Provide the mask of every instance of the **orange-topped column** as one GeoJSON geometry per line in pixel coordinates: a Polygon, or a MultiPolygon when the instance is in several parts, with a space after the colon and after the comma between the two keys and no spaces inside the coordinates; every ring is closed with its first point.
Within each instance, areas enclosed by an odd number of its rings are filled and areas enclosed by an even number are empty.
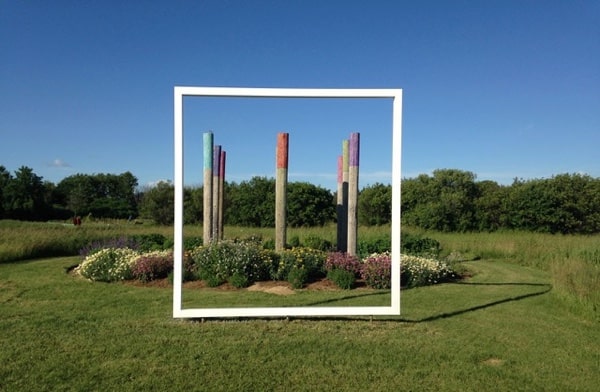
{"type": "Polygon", "coordinates": [[[276,228],[275,239],[275,250],[280,251],[285,249],[286,241],[286,237],[287,221],[286,217],[287,199],[288,156],[289,144],[289,133],[278,133],[277,138],[276,163],[276,179],[275,224],[276,228]]]}

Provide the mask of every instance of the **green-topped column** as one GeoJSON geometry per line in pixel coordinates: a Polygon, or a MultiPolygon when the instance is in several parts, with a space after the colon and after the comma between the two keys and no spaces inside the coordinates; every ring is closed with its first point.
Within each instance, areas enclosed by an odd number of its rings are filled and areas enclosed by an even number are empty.
{"type": "Polygon", "coordinates": [[[348,199],[348,222],[347,253],[351,255],[356,255],[357,251],[357,240],[358,218],[357,210],[358,200],[358,188],[359,166],[360,144],[360,133],[351,133],[349,144],[349,154],[348,199]]]}
{"type": "Polygon", "coordinates": [[[213,195],[212,184],[213,158],[213,132],[206,132],[203,136],[203,156],[204,160],[203,193],[203,244],[209,244],[212,239],[212,193],[213,195]]]}

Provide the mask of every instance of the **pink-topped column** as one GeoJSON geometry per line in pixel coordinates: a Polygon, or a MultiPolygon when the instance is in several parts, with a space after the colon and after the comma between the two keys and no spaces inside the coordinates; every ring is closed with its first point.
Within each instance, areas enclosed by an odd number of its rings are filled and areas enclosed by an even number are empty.
{"type": "Polygon", "coordinates": [[[219,224],[220,197],[219,180],[220,168],[221,145],[215,145],[213,149],[213,167],[212,178],[213,184],[212,195],[212,223],[211,238],[213,241],[217,241],[219,237],[219,229],[218,222],[219,224]]]}

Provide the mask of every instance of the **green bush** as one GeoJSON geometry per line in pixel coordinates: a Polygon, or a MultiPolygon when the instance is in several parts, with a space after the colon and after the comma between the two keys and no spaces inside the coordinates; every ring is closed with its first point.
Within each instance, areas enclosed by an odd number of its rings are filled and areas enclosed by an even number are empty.
{"type": "Polygon", "coordinates": [[[405,233],[401,233],[401,245],[402,253],[412,255],[434,258],[438,258],[441,251],[441,244],[436,240],[431,238],[405,233]]]}
{"type": "Polygon", "coordinates": [[[391,249],[391,241],[390,236],[380,236],[382,237],[373,238],[366,240],[359,240],[357,243],[357,253],[361,259],[371,254],[378,253],[389,252],[391,249]]]}
{"type": "Polygon", "coordinates": [[[355,286],[356,278],[354,272],[342,269],[335,268],[327,272],[327,278],[337,285],[339,288],[347,290],[351,289],[355,286]]]}
{"type": "MultiPolygon", "coordinates": [[[[295,235],[291,237],[288,242],[287,245],[292,248],[301,246],[301,244],[299,236],[295,235]]],[[[274,245],[274,242],[273,243],[274,245]]],[[[274,250],[274,247],[273,248],[274,250]]]]}
{"type": "Polygon", "coordinates": [[[191,250],[198,247],[203,245],[203,241],[202,237],[184,237],[183,242],[183,248],[186,250],[191,250]]]}
{"type": "Polygon", "coordinates": [[[128,238],[136,244],[136,248],[141,252],[147,252],[152,251],[163,250],[168,247],[167,239],[164,235],[156,233],[150,234],[137,234],[128,238]]]}

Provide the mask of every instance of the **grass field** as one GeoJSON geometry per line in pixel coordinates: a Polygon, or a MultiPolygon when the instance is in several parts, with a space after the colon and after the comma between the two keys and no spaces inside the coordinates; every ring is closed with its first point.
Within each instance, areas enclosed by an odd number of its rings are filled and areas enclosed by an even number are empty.
{"type": "MultiPolygon", "coordinates": [[[[398,390],[431,391],[595,391],[600,380],[600,329],[597,320],[570,312],[552,289],[552,280],[549,272],[496,259],[465,263],[475,276],[463,282],[418,288],[402,291],[402,316],[370,319],[346,318],[219,320],[201,322],[172,320],[172,292],[170,288],[140,287],[124,284],[93,283],[73,277],[64,271],[79,258],[69,257],[0,264],[0,391],[34,391],[53,390],[76,391],[157,391],[172,390],[225,391],[255,390],[266,391],[381,391],[398,390]]],[[[214,289],[189,293],[208,306],[215,306],[234,293],[241,302],[271,304],[280,301],[280,297],[247,291],[223,292],[214,289]]],[[[305,292],[294,297],[299,302],[335,301],[335,294],[305,292]]],[[[345,299],[344,304],[357,305],[364,297],[345,299]]],[[[371,298],[386,301],[385,295],[375,295],[371,298]]]]}

